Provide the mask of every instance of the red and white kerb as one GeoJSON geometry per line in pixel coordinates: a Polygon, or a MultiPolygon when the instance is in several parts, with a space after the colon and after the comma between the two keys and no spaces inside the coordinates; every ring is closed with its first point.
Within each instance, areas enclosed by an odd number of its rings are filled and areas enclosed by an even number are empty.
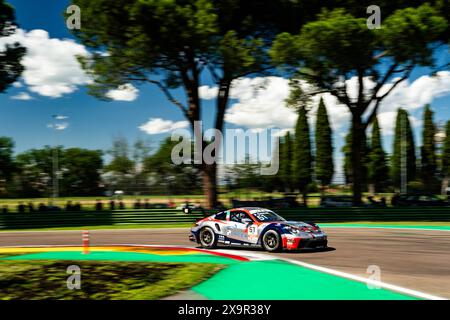
{"type": "Polygon", "coordinates": [[[82,233],[82,240],[83,250],[83,254],[88,254],[89,252],[89,231],[87,230],[83,230],[82,233]]]}

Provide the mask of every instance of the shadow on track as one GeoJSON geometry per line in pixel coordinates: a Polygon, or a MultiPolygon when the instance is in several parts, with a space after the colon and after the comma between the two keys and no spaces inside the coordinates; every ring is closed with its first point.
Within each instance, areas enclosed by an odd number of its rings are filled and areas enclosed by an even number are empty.
{"type": "MultiPolygon", "coordinates": [[[[264,249],[256,247],[241,247],[223,246],[219,246],[213,249],[206,249],[209,250],[226,249],[238,251],[252,251],[265,253],[269,254],[276,253],[300,254],[313,253],[317,253],[334,251],[337,249],[333,247],[320,248],[318,249],[305,249],[289,250],[285,250],[273,252],[269,252],[264,250],[264,249]]],[[[196,246],[197,249],[205,249],[200,246],[196,246]]]]}

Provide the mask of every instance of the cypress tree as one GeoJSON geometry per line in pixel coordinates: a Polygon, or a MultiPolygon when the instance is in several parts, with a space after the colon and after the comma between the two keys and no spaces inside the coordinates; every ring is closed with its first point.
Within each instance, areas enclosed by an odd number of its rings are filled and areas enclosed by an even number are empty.
{"type": "Polygon", "coordinates": [[[308,186],[312,181],[312,164],[311,145],[309,128],[307,118],[307,113],[305,107],[300,107],[298,113],[298,119],[296,124],[293,154],[293,185],[299,189],[303,196],[303,200],[305,207],[307,204],[307,198],[308,186]]]}
{"type": "Polygon", "coordinates": [[[283,179],[285,162],[284,155],[285,157],[284,147],[285,149],[285,136],[281,137],[280,136],[279,145],[278,151],[279,153],[279,168],[278,172],[276,176],[277,176],[278,187],[282,190],[284,189],[283,179]]]}
{"type": "Polygon", "coordinates": [[[345,143],[343,147],[342,146],[342,151],[344,154],[344,159],[343,168],[345,179],[346,184],[351,184],[353,181],[352,177],[351,156],[351,150],[352,138],[351,129],[350,129],[345,138],[345,143]]]}
{"type": "Polygon", "coordinates": [[[446,124],[446,136],[443,144],[442,151],[442,162],[441,173],[444,179],[443,178],[443,183],[442,188],[444,193],[449,184],[450,174],[450,122],[449,120],[446,124]]]}
{"type": "Polygon", "coordinates": [[[322,187],[330,184],[333,176],[334,171],[333,156],[332,135],[332,131],[330,125],[326,108],[323,100],[321,97],[317,113],[315,136],[316,155],[315,160],[315,167],[316,177],[321,183],[322,187]]]}
{"type": "Polygon", "coordinates": [[[395,188],[400,188],[401,184],[401,161],[403,153],[403,149],[402,142],[404,137],[406,141],[406,157],[407,179],[408,182],[414,180],[416,175],[416,159],[414,139],[412,129],[408,118],[408,114],[406,110],[399,108],[396,119],[395,134],[393,145],[393,153],[391,159],[391,165],[390,172],[392,181],[395,188]]]}
{"type": "Polygon", "coordinates": [[[388,168],[386,162],[386,155],[382,147],[382,142],[378,120],[379,119],[375,118],[372,127],[372,132],[370,146],[370,152],[368,156],[368,181],[373,187],[375,192],[380,192],[385,185],[388,178],[388,168]]]}
{"type": "Polygon", "coordinates": [[[288,131],[284,138],[283,142],[281,146],[281,160],[280,162],[281,180],[285,191],[290,191],[292,187],[292,172],[293,150],[291,134],[288,131]]]}
{"type": "Polygon", "coordinates": [[[435,137],[436,131],[435,127],[433,123],[433,113],[428,104],[425,107],[423,123],[423,129],[421,153],[421,175],[422,181],[427,190],[431,191],[435,185],[436,181],[435,176],[437,167],[436,162],[436,152],[435,137]]]}

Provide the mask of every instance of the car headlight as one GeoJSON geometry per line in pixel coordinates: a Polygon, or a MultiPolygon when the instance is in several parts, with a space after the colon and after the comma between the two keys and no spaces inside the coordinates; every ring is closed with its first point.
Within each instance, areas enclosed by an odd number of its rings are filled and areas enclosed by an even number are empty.
{"type": "Polygon", "coordinates": [[[294,228],[290,226],[285,226],[284,229],[289,232],[293,234],[299,234],[301,230],[297,228],[294,228]]]}

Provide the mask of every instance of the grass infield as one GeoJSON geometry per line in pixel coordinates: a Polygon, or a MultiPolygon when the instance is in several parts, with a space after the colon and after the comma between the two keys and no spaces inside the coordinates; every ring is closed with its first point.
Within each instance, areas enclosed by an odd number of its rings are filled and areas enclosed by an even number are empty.
{"type": "Polygon", "coordinates": [[[223,267],[218,264],[181,263],[133,262],[81,261],[62,260],[58,261],[38,261],[0,260],[0,300],[12,300],[16,299],[37,300],[49,299],[54,300],[80,300],[84,299],[105,300],[154,300],[169,296],[200,283],[214,274],[223,267]],[[67,268],[71,265],[78,265],[81,270],[81,289],[68,290],[67,283],[68,275],[67,268]]]}

